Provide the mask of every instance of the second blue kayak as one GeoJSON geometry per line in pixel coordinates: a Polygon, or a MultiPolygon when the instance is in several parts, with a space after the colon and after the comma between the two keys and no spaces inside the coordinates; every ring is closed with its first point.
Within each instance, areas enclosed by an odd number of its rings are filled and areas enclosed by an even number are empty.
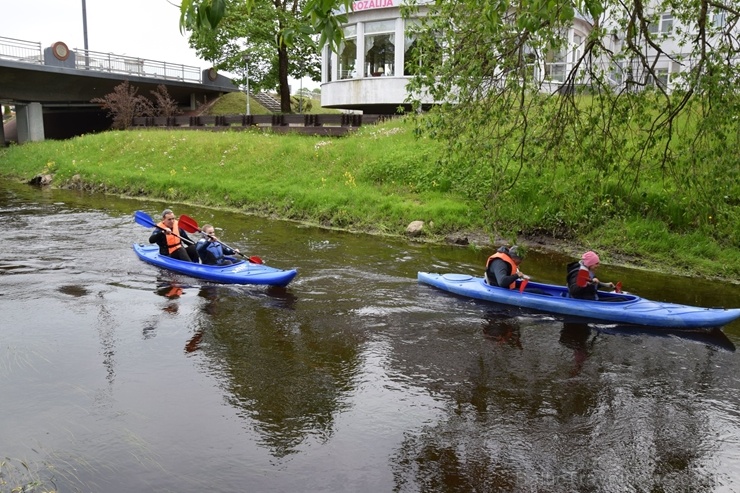
{"type": "Polygon", "coordinates": [[[569,298],[567,287],[554,285],[529,282],[524,292],[488,285],[482,277],[476,277],[464,274],[442,274],[418,272],[418,281],[461,296],[552,313],[575,316],[596,320],[655,327],[694,329],[718,328],[740,318],[740,309],[705,308],[671,303],[652,301],[630,294],[599,293],[600,301],[569,298]]]}

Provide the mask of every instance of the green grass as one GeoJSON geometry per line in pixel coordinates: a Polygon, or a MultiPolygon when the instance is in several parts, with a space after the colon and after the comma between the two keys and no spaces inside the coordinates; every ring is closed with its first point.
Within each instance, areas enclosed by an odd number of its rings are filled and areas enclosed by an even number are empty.
{"type": "MultiPolygon", "coordinates": [[[[246,95],[242,92],[232,92],[219,97],[214,104],[207,109],[203,114],[217,116],[239,114],[245,114],[246,110],[246,95]]],[[[250,97],[250,113],[256,115],[267,115],[273,114],[258,102],[258,101],[250,97]]]]}
{"type": "MultiPolygon", "coordinates": [[[[420,220],[427,222],[423,240],[440,241],[449,234],[468,235],[472,238],[491,238],[495,231],[509,239],[547,235],[567,240],[565,248],[597,248],[605,262],[627,261],[650,269],[737,280],[740,276],[740,250],[736,245],[714,237],[709,224],[682,231],[671,225],[671,216],[684,209],[691,198],[651,182],[649,176],[641,199],[630,207],[618,187],[599,184],[599,200],[578,200],[578,194],[593,178],[587,174],[577,177],[565,171],[549,173],[524,172],[515,188],[501,197],[500,216],[491,221],[483,206],[442,179],[438,159],[443,153],[440,142],[415,137],[413,125],[401,118],[376,126],[366,126],[344,138],[333,138],[293,134],[283,135],[253,131],[202,132],[152,129],[108,132],[66,140],[31,143],[0,150],[0,174],[25,181],[40,173],[52,173],[56,186],[85,184],[88,189],[224,208],[302,221],[327,227],[400,236],[411,221],[420,220]]],[[[722,228],[740,230],[740,217],[728,215],[722,228]]],[[[485,174],[485,170],[470,171],[485,174]]]]}
{"type": "Polygon", "coordinates": [[[13,493],[24,493],[28,492],[45,493],[56,493],[56,488],[50,485],[46,484],[47,482],[41,479],[35,471],[42,470],[47,473],[44,467],[37,464],[27,464],[24,460],[12,459],[5,457],[0,462],[0,491],[5,491],[13,493]]]}

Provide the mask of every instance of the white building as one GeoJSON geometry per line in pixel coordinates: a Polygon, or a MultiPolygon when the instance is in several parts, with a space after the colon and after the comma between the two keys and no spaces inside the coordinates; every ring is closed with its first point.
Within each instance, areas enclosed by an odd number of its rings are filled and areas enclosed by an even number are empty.
{"type": "MultiPolygon", "coordinates": [[[[354,3],[354,10],[348,14],[348,21],[344,28],[344,40],[337,54],[324,47],[322,59],[321,103],[323,107],[360,111],[373,114],[394,114],[400,106],[409,111],[406,86],[411,77],[405,64],[413,39],[406,35],[407,23],[415,21],[402,19],[400,7],[404,0],[359,0],[354,3]]],[[[672,89],[677,74],[688,71],[694,64],[690,54],[691,46],[684,45],[674,36],[674,32],[690,33],[696,29],[678,25],[670,12],[657,13],[657,23],[649,25],[650,33],[658,41],[664,53],[658,54],[655,66],[656,78],[647,73],[638,59],[616,62],[604,59],[596,62],[608,76],[611,84],[637,90],[657,83],[668,90],[672,89]]],[[[592,20],[577,15],[567,33],[568,48],[559,53],[549,53],[540,59],[531,59],[533,74],[544,92],[558,92],[583,54],[585,41],[592,28],[592,20]]],[[[611,22],[610,36],[602,42],[610,50],[618,54],[624,47],[625,40],[616,23],[611,22]]],[[[724,14],[714,14],[711,18],[713,28],[720,29],[725,25],[724,14]]],[[[644,54],[649,61],[656,58],[656,50],[645,44],[644,54]]],[[[574,81],[578,84],[589,84],[586,78],[574,81]]],[[[425,102],[427,106],[436,103],[430,100],[425,102]]]]}
{"type": "Polygon", "coordinates": [[[412,76],[404,71],[406,56],[413,40],[405,36],[406,21],[401,17],[400,8],[403,0],[359,0],[354,3],[354,11],[348,14],[348,22],[344,27],[344,40],[337,54],[324,47],[322,59],[321,107],[356,110],[374,114],[394,114],[400,105],[410,109],[410,104],[403,104],[407,97],[406,85],[412,76]]]}

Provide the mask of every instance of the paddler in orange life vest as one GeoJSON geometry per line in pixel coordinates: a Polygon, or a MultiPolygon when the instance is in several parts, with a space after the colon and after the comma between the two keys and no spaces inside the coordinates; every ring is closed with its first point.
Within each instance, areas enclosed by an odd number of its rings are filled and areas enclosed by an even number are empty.
{"type": "Polygon", "coordinates": [[[184,261],[199,262],[199,258],[195,246],[195,242],[189,238],[186,232],[178,227],[178,222],[175,218],[174,212],[170,209],[165,209],[162,214],[162,221],[157,226],[149,238],[149,243],[155,243],[159,246],[160,254],[184,261]],[[184,241],[189,246],[184,246],[182,238],[184,241]]]}
{"type": "Polygon", "coordinates": [[[530,278],[519,271],[519,265],[522,261],[524,257],[524,253],[520,247],[514,246],[508,248],[501,246],[497,252],[489,257],[486,264],[485,279],[487,284],[494,286],[506,287],[510,289],[516,289],[516,282],[522,279],[528,279],[530,278]]]}

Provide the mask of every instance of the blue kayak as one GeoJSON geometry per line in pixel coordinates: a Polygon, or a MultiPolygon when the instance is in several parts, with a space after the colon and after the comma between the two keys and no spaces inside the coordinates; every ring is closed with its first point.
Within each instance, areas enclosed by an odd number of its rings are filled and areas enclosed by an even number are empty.
{"type": "Polygon", "coordinates": [[[171,271],[197,278],[219,283],[236,284],[247,284],[277,286],[282,287],[287,286],[297,274],[296,269],[282,270],[261,264],[252,263],[247,261],[239,261],[230,265],[220,266],[203,264],[183,261],[159,254],[159,247],[155,245],[149,245],[133,244],[133,248],[139,259],[155,266],[171,271]]]}
{"type": "Polygon", "coordinates": [[[705,329],[721,327],[739,318],[740,309],[705,308],[671,303],[651,301],[634,295],[599,292],[599,300],[584,300],[569,298],[567,287],[533,282],[527,282],[524,292],[488,285],[483,278],[462,274],[443,274],[418,272],[418,281],[457,295],[482,300],[558,314],[580,317],[593,320],[654,327],[690,329],[705,329]]]}

